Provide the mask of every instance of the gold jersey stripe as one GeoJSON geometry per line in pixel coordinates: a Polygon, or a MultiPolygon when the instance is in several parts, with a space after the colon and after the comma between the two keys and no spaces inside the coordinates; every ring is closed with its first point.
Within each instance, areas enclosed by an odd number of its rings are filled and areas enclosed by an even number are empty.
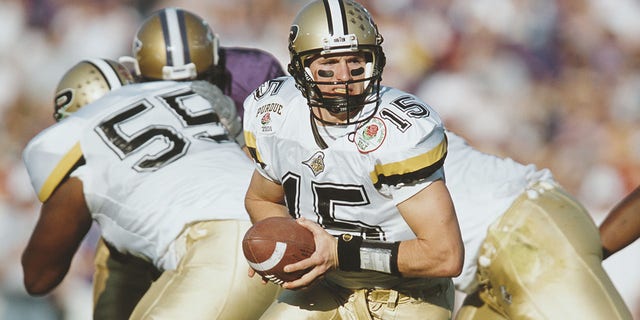
{"type": "Polygon", "coordinates": [[[383,184],[394,185],[403,182],[412,182],[429,176],[442,167],[447,151],[447,141],[445,137],[439,145],[425,153],[398,162],[376,165],[370,175],[370,177],[377,189],[383,184]]]}
{"type": "Polygon", "coordinates": [[[245,144],[250,148],[256,148],[256,140],[255,136],[252,132],[248,131],[245,130],[244,132],[245,144]]]}
{"type": "Polygon", "coordinates": [[[68,175],[70,170],[77,164],[79,160],[82,156],[82,152],[79,141],[71,149],[61,160],[46,180],[41,189],[38,195],[39,200],[42,202],[46,201],[64,178],[68,175]]]}
{"type": "Polygon", "coordinates": [[[257,149],[257,144],[255,135],[252,132],[248,131],[244,131],[244,135],[246,147],[248,148],[249,152],[253,159],[257,162],[264,168],[265,166],[259,153],[257,149]]]}

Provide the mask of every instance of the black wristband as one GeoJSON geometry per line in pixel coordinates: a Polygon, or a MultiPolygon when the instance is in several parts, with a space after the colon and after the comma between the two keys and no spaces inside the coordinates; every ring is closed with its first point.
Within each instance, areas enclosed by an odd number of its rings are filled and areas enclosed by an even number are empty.
{"type": "Polygon", "coordinates": [[[339,269],[345,271],[361,271],[360,264],[360,248],[363,242],[363,238],[358,236],[354,236],[350,234],[343,234],[338,237],[338,259],[339,269]]]}
{"type": "Polygon", "coordinates": [[[391,269],[391,274],[399,276],[401,275],[398,268],[398,254],[400,243],[400,241],[398,241],[393,243],[393,247],[392,247],[390,263],[391,269]]]}
{"type": "Polygon", "coordinates": [[[401,276],[398,267],[398,253],[400,242],[388,242],[365,240],[359,236],[354,236],[350,234],[343,234],[338,237],[338,261],[339,269],[343,271],[354,271],[369,270],[382,272],[397,276],[401,276]]]}

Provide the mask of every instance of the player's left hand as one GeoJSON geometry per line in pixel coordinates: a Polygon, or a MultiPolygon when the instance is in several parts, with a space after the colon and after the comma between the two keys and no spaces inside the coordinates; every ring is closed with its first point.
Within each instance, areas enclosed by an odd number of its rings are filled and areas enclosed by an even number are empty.
{"type": "Polygon", "coordinates": [[[300,217],[297,222],[313,233],[316,251],[308,258],[293,264],[288,265],[283,268],[287,272],[293,272],[299,270],[312,269],[299,279],[290,282],[286,282],[281,286],[286,289],[299,289],[310,285],[313,281],[322,276],[328,271],[337,268],[338,264],[337,245],[337,238],[331,235],[318,224],[300,217]]]}

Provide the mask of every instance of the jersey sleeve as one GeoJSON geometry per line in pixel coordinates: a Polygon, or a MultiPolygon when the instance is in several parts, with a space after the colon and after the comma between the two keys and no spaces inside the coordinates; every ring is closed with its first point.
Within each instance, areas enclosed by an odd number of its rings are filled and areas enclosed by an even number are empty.
{"type": "MultiPolygon", "coordinates": [[[[262,154],[258,151],[257,144],[257,131],[259,127],[257,121],[262,121],[256,118],[258,103],[257,99],[255,97],[260,88],[259,88],[247,97],[244,102],[243,133],[246,147],[252,159],[256,166],[257,171],[266,178],[272,181],[274,180],[265,169],[267,164],[263,161],[262,154]]],[[[267,86],[268,82],[265,82],[261,87],[267,86]]]]}
{"type": "MultiPolygon", "coordinates": [[[[434,181],[444,179],[444,162],[447,155],[448,143],[443,124],[438,115],[432,108],[411,95],[404,95],[394,99],[387,108],[386,112],[393,112],[397,115],[393,117],[380,116],[385,120],[378,120],[379,127],[384,127],[386,139],[379,151],[375,151],[376,155],[376,162],[370,174],[370,178],[375,187],[383,193],[393,194],[400,202],[416,193],[434,181]],[[392,107],[398,105],[412,105],[413,113],[409,116],[392,107]],[[390,119],[402,119],[405,126],[402,131],[390,119]]],[[[365,126],[357,132],[357,136],[365,134],[369,129],[365,126]]]]}
{"type": "Polygon", "coordinates": [[[289,77],[280,77],[266,82],[261,85],[250,95],[244,101],[245,115],[243,121],[245,143],[258,171],[266,178],[276,183],[280,183],[280,177],[276,174],[278,162],[276,157],[284,151],[278,149],[275,145],[278,136],[287,135],[280,130],[284,127],[285,120],[289,115],[286,108],[291,107],[290,99],[297,94],[295,87],[291,84],[293,79],[289,77]],[[279,94],[272,94],[275,92],[279,94]]]}
{"type": "Polygon", "coordinates": [[[405,146],[404,150],[398,150],[379,158],[381,160],[374,166],[374,170],[370,173],[371,179],[376,188],[380,188],[384,185],[393,186],[408,184],[427,179],[432,180],[436,180],[442,178],[442,174],[437,172],[442,169],[447,152],[447,139],[443,132],[441,127],[435,127],[421,137],[412,141],[404,140],[405,146]]]}
{"type": "Polygon", "coordinates": [[[62,181],[81,163],[83,156],[79,140],[72,137],[79,137],[79,126],[72,121],[64,121],[53,126],[40,133],[29,142],[23,152],[23,161],[27,169],[31,182],[33,188],[41,202],[45,202],[62,181]]]}
{"type": "Polygon", "coordinates": [[[257,153],[256,128],[255,117],[253,116],[256,112],[256,102],[254,98],[255,91],[245,99],[244,104],[243,133],[245,141],[245,144],[251,157],[256,164],[260,167],[264,167],[264,163],[262,162],[261,155],[257,153]]]}

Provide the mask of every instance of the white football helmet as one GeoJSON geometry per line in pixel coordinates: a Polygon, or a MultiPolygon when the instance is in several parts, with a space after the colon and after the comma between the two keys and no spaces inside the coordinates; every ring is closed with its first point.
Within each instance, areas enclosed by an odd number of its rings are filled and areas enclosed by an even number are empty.
{"type": "MultiPolygon", "coordinates": [[[[375,112],[379,99],[380,84],[385,63],[385,57],[381,44],[383,40],[371,15],[361,4],[350,0],[317,0],[308,4],[299,11],[290,28],[289,40],[290,63],[287,70],[295,79],[298,88],[307,99],[310,107],[322,107],[333,113],[349,112],[354,114],[370,103],[375,108],[365,113],[372,116],[375,112]],[[313,59],[318,56],[327,55],[338,53],[363,53],[367,61],[365,68],[365,76],[363,80],[340,82],[321,82],[314,79],[308,67],[313,59]],[[347,86],[355,82],[364,82],[365,90],[363,94],[357,95],[346,94],[341,97],[324,97],[317,84],[343,84],[347,86]]],[[[367,117],[354,122],[367,121],[367,117]]]]}
{"type": "Polygon", "coordinates": [[[155,12],[146,19],[139,28],[134,39],[132,52],[136,62],[135,72],[145,80],[209,80],[218,65],[219,57],[219,41],[207,22],[198,16],[184,9],[169,7],[155,12]]]}
{"type": "Polygon", "coordinates": [[[134,82],[134,79],[126,67],[115,61],[107,59],[86,59],[76,64],[65,73],[57,85],[54,101],[54,118],[59,121],[84,106],[100,98],[110,91],[120,87],[134,82]]]}

